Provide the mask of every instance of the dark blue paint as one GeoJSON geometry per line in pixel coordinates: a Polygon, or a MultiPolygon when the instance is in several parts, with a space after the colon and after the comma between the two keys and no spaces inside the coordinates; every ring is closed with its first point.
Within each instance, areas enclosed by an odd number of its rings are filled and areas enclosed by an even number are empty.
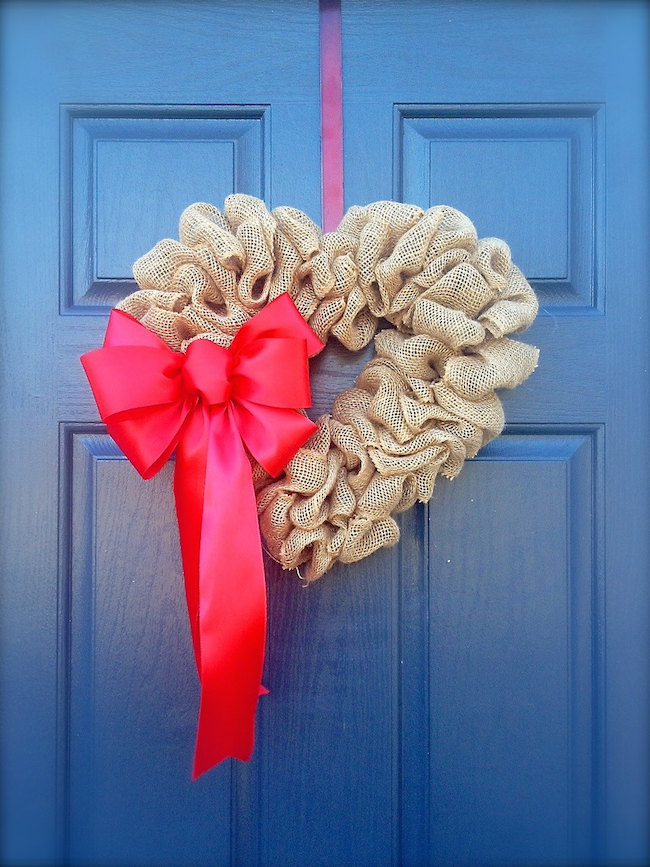
{"type": "MultiPolygon", "coordinates": [[[[647,446],[638,437],[647,420],[647,282],[639,227],[648,225],[647,190],[647,11],[641,4],[539,3],[407,3],[350,4],[344,18],[346,205],[399,195],[425,206],[444,202],[466,210],[483,235],[504,236],[539,291],[543,312],[524,338],[541,346],[540,368],[525,386],[504,397],[505,416],[521,434],[494,444],[450,486],[441,481],[429,509],[430,767],[418,777],[431,798],[426,832],[433,864],[647,862],[648,740],[647,446]]],[[[419,827],[422,819],[405,814],[404,822],[419,827]]]]}
{"type": "MultiPolygon", "coordinates": [[[[187,627],[169,469],[145,485],[128,465],[100,426],[77,356],[101,342],[108,307],[134,287],[128,266],[157,239],[175,235],[178,212],[193,199],[220,202],[233,189],[264,196],[271,206],[289,203],[319,219],[318,3],[167,3],[52,4],[11,3],[3,5],[3,324],[5,433],[0,439],[6,512],[2,531],[2,857],[3,863],[375,865],[645,863],[647,859],[647,457],[636,430],[647,430],[647,168],[646,13],[640,4],[349,2],[343,5],[346,205],[399,196],[424,206],[443,201],[466,210],[483,234],[504,236],[539,290],[544,310],[526,338],[542,347],[540,368],[525,386],[503,397],[509,428],[451,483],[440,479],[432,504],[401,515],[402,543],[307,587],[269,562],[269,643],[256,751],[251,764],[226,763],[193,784],[189,783],[198,694],[187,627]]],[[[334,347],[314,364],[315,409],[325,412],[336,394],[351,382],[360,359],[334,347]]]]}

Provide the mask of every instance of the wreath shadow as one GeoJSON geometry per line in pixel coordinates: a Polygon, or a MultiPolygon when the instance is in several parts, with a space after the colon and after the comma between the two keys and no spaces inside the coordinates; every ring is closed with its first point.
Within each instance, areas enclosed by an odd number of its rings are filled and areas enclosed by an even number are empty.
{"type": "MultiPolygon", "coordinates": [[[[334,401],[341,392],[353,386],[364,367],[375,356],[374,337],[369,344],[359,351],[348,350],[334,338],[330,340],[323,351],[310,360],[310,381],[313,406],[306,411],[309,418],[314,421],[324,414],[331,413],[334,401]]],[[[382,318],[378,323],[377,333],[386,328],[395,328],[388,321],[382,318]]]]}

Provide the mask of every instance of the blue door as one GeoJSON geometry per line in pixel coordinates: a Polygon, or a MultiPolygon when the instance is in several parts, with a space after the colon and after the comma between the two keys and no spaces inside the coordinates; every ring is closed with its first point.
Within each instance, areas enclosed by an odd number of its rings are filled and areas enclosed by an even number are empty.
{"type": "MultiPolygon", "coordinates": [[[[540,316],[525,338],[542,350],[539,369],[523,387],[504,396],[507,429],[452,481],[439,480],[432,502],[401,515],[401,544],[335,570],[310,587],[267,561],[269,641],[255,752],[250,764],[228,761],[190,783],[198,693],[185,607],[169,467],[144,484],[102,427],[77,358],[101,343],[109,309],[134,288],[130,264],[162,237],[177,237],[177,215],[194,200],[220,204],[234,190],[299,208],[320,221],[319,10],[315,2],[61,2],[2,5],[2,305],[3,396],[2,475],[2,861],[7,864],[160,865],[553,865],[647,863],[648,758],[647,353],[647,9],[642,3],[374,2],[344,0],[342,11],[346,206],[382,199],[455,206],[469,215],[481,236],[503,237],[540,298],[540,316]]],[[[366,359],[331,345],[313,367],[314,410],[324,412],[366,359]]]]}

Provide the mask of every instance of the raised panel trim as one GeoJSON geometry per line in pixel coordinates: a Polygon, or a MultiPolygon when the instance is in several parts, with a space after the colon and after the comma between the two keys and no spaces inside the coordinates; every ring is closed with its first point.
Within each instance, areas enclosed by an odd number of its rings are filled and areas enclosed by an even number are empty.
{"type": "Polygon", "coordinates": [[[62,104],[60,109],[60,312],[64,315],[105,315],[119,300],[137,289],[136,281],[125,275],[108,276],[98,274],[97,221],[97,146],[100,141],[163,140],[183,141],[186,133],[191,132],[190,140],[229,142],[233,149],[233,191],[247,192],[268,200],[270,187],[270,142],[268,132],[270,105],[146,105],[62,104]],[[147,128],[139,132],[138,121],[147,128]]]}
{"type": "MultiPolygon", "coordinates": [[[[98,534],[108,527],[97,523],[105,485],[112,485],[112,470],[105,466],[129,463],[100,422],[65,422],[59,424],[59,554],[57,632],[58,639],[57,702],[57,778],[56,807],[59,847],[57,863],[105,863],[107,840],[115,839],[106,825],[111,821],[101,768],[95,766],[97,745],[107,734],[97,700],[97,662],[103,662],[101,678],[113,663],[99,634],[108,624],[103,609],[94,610],[106,596],[106,575],[101,564],[107,551],[98,534]]],[[[226,862],[230,860],[230,850],[228,806],[232,804],[229,762],[197,783],[190,782],[191,752],[195,720],[190,708],[183,703],[182,716],[185,733],[183,744],[182,775],[175,771],[171,780],[186,816],[181,827],[188,839],[193,839],[191,803],[220,803],[218,811],[220,829],[214,829],[220,847],[210,849],[226,862]]],[[[133,785],[146,784],[141,798],[150,800],[159,818],[167,808],[165,796],[146,786],[158,769],[154,766],[133,785]]],[[[165,847],[175,848],[177,841],[160,834],[160,838],[143,837],[144,848],[165,859],[165,847]]],[[[213,835],[213,822],[206,822],[206,810],[197,819],[201,830],[196,839],[205,852],[207,837],[213,835]]],[[[168,737],[175,736],[180,718],[172,713],[168,737]]],[[[136,486],[143,483],[131,469],[125,468],[136,486]]],[[[140,830],[134,825],[128,832],[134,841],[140,830]]],[[[184,654],[188,672],[193,672],[192,660],[184,654]]],[[[105,691],[99,702],[112,701],[105,691]]],[[[185,643],[188,651],[192,648],[188,632],[185,643]]],[[[116,724],[128,727],[129,720],[124,718],[116,724]]],[[[137,789],[131,789],[128,796],[137,799],[137,789]]],[[[168,741],[172,753],[179,744],[168,741]]],[[[180,615],[185,605],[179,604],[176,609],[180,615]]],[[[144,700],[143,707],[151,707],[150,701],[144,700]]],[[[125,767],[136,776],[139,771],[125,767]]],[[[152,754],[148,761],[157,762],[152,754]]]]}
{"type": "Polygon", "coordinates": [[[394,739],[396,746],[394,761],[394,793],[398,835],[394,843],[392,863],[418,864],[424,852],[431,852],[431,787],[436,784],[431,778],[431,723],[430,656],[428,652],[430,627],[431,549],[429,503],[422,505],[418,504],[398,517],[401,535],[412,537],[418,540],[417,546],[406,546],[400,540],[392,560],[393,565],[394,619],[393,665],[394,739]],[[413,727],[413,719],[419,720],[420,726],[413,727]]]}
{"type": "Polygon", "coordinates": [[[508,424],[502,434],[482,449],[471,462],[540,461],[556,461],[566,466],[567,512],[567,568],[568,646],[567,699],[569,719],[567,770],[568,811],[568,858],[571,863],[591,863],[596,852],[601,851],[606,803],[605,778],[606,711],[605,574],[605,483],[604,464],[606,428],[603,424],[521,424],[508,424]],[[591,491],[591,498],[587,503],[572,495],[578,486],[591,491]],[[584,731],[589,732],[588,742],[584,740],[584,731]]]}
{"type": "MultiPolygon", "coordinates": [[[[94,464],[98,458],[127,460],[106,432],[104,425],[97,423],[62,422],[59,427],[59,538],[57,636],[57,808],[58,838],[60,846],[59,861],[67,864],[71,854],[71,835],[73,758],[72,739],[73,735],[72,706],[73,682],[72,664],[73,650],[73,536],[74,511],[73,494],[74,485],[73,478],[75,441],[82,443],[86,449],[84,472],[88,479],[86,509],[92,512],[94,505],[94,464]]],[[[83,548],[84,572],[93,573],[93,554],[94,540],[92,514],[87,514],[85,524],[86,536],[83,548]]],[[[91,766],[84,769],[86,781],[90,782],[91,766]]],[[[88,725],[92,725],[92,711],[89,715],[88,725]]],[[[93,631],[91,626],[90,635],[91,644],[93,631]]]]}
{"type": "MultiPolygon", "coordinates": [[[[601,851],[606,800],[605,781],[606,690],[605,671],[606,654],[605,639],[604,462],[605,428],[604,424],[521,424],[508,424],[502,435],[482,449],[469,463],[492,461],[551,461],[566,465],[568,553],[567,557],[568,657],[567,698],[569,717],[567,768],[568,817],[567,863],[590,863],[595,852],[601,851]],[[592,492],[590,500],[575,499],[576,490],[592,492]]],[[[396,625],[399,653],[400,736],[398,740],[403,754],[404,738],[424,690],[430,688],[431,657],[418,651],[424,635],[429,647],[430,595],[435,564],[428,540],[423,576],[415,580],[407,567],[400,569],[400,618],[396,625]]],[[[413,761],[400,762],[400,858],[406,863],[419,846],[429,845],[434,838],[431,811],[414,812],[408,800],[409,790],[432,799],[436,784],[429,761],[413,761]]],[[[425,742],[420,746],[422,759],[433,754],[433,729],[429,724],[425,742]]],[[[430,503],[423,508],[425,538],[430,539],[430,503]]],[[[417,520],[420,506],[402,515],[402,520],[417,520]]],[[[435,707],[436,698],[433,694],[426,699],[435,707]]]]}
{"type": "Polygon", "coordinates": [[[553,315],[564,313],[602,313],[604,309],[604,198],[605,187],[604,144],[605,108],[600,103],[474,104],[394,104],[393,195],[396,200],[405,200],[405,141],[421,139],[419,150],[428,154],[431,141],[466,141],[484,138],[493,140],[489,130],[481,131],[481,120],[504,121],[505,136],[496,135],[496,139],[511,141],[566,141],[568,148],[568,191],[567,274],[530,279],[541,301],[540,314],[545,315],[549,306],[553,315]],[[475,121],[469,140],[458,128],[458,122],[475,121]],[[523,136],[512,129],[509,125],[522,120],[531,131],[523,136]]]}
{"type": "MultiPolygon", "coordinates": [[[[501,439],[517,436],[522,443],[528,437],[553,437],[571,439],[576,446],[569,449],[567,469],[567,490],[569,499],[587,468],[573,459],[583,448],[588,450],[584,463],[588,466],[591,500],[579,505],[587,511],[584,520],[589,526],[591,556],[588,573],[583,576],[583,584],[589,593],[589,611],[579,611],[575,583],[567,588],[570,606],[569,641],[581,627],[590,633],[589,658],[579,658],[576,652],[570,653],[571,669],[569,673],[570,708],[590,715],[588,727],[591,735],[590,743],[583,746],[579,733],[584,730],[585,721],[575,714],[571,714],[570,748],[568,774],[571,797],[569,828],[573,835],[569,841],[570,853],[575,861],[591,862],[598,852],[604,851],[607,795],[606,786],[606,706],[607,702],[606,665],[607,650],[606,643],[605,500],[605,469],[606,425],[602,423],[562,424],[507,424],[503,434],[480,452],[474,460],[498,460],[501,439]],[[581,797],[586,791],[591,796],[588,804],[581,797]],[[578,761],[571,762],[571,756],[579,756],[578,761]]],[[[575,575],[580,567],[580,559],[587,557],[584,548],[585,540],[568,525],[567,538],[571,540],[567,565],[568,575],[575,575]]]]}

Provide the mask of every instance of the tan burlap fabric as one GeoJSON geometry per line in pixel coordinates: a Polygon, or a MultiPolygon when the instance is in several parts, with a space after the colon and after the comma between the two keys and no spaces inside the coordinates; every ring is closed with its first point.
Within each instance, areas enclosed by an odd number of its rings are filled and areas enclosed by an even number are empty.
{"type": "Polygon", "coordinates": [[[324,236],[306,214],[285,206],[269,212],[262,201],[243,194],[228,196],[223,213],[203,202],[189,206],[180,218],[180,242],[164,239],[133,265],[139,289],[119,305],[177,350],[184,350],[192,340],[205,336],[227,347],[245,320],[282,292],[289,292],[300,312],[324,342],[333,334],[345,347],[358,351],[373,338],[381,317],[393,325],[375,336],[376,353],[352,387],[338,395],[331,413],[318,419],[318,431],[290,462],[280,478],[272,481],[259,467],[254,467],[261,528],[271,555],[288,569],[306,564],[303,574],[310,581],[322,576],[335,561],[353,562],[397,541],[400,534],[393,515],[431,498],[437,473],[455,478],[466,459],[501,432],[505,419],[495,389],[518,386],[536,367],[539,350],[505,336],[529,327],[537,312],[537,297],[512,261],[507,244],[494,238],[478,240],[473,224],[461,212],[442,205],[425,210],[409,205],[386,201],[349,209],[337,230],[324,236]]]}

